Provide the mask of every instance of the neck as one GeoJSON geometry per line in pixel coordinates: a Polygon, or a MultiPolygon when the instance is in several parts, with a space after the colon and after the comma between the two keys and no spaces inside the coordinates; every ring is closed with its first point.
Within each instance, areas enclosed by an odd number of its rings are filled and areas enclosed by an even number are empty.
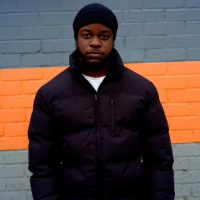
{"type": "Polygon", "coordinates": [[[96,63],[93,64],[85,62],[83,58],[80,55],[80,66],[83,73],[84,74],[88,76],[97,78],[98,77],[106,76],[107,72],[108,72],[109,64],[109,59],[108,59],[102,63],[98,63],[94,64],[96,63]]]}
{"type": "Polygon", "coordinates": [[[88,67],[82,67],[82,70],[84,74],[91,77],[96,77],[94,78],[105,76],[107,73],[107,67],[102,67],[101,70],[94,70],[96,71],[88,69],[88,67]]]}

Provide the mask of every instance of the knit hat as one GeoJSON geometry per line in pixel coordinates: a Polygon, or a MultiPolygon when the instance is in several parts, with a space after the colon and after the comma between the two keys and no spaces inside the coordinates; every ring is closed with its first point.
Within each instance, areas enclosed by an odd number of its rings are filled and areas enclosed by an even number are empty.
{"type": "Polygon", "coordinates": [[[98,3],[93,3],[89,4],[80,9],[76,16],[75,16],[73,24],[74,33],[74,37],[76,41],[79,29],[83,26],[90,24],[97,23],[102,24],[106,26],[112,30],[113,34],[113,39],[115,40],[118,27],[118,24],[117,19],[114,13],[108,8],[98,3]]]}

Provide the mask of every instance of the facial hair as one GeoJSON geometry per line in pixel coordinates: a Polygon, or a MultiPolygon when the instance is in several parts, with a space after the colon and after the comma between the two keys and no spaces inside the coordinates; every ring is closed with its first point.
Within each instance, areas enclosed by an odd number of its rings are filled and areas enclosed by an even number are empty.
{"type": "Polygon", "coordinates": [[[76,47],[76,51],[78,52],[80,59],[81,66],[82,64],[84,68],[86,65],[87,67],[90,71],[96,72],[99,71],[103,68],[106,67],[107,64],[108,66],[110,55],[105,58],[105,59],[100,62],[89,62],[86,60],[84,54],[83,56],[79,49],[77,45],[76,47]]]}

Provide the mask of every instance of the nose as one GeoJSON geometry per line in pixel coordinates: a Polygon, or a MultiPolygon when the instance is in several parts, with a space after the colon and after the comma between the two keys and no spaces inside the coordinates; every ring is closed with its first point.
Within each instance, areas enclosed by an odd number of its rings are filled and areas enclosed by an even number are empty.
{"type": "Polygon", "coordinates": [[[98,37],[93,37],[90,42],[90,46],[93,47],[100,47],[101,45],[101,43],[98,37]]]}

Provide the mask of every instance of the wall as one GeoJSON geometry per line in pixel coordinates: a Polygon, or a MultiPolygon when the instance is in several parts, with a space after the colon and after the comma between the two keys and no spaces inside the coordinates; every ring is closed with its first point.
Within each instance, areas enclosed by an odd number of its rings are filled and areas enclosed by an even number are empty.
{"type": "MultiPolygon", "coordinates": [[[[119,51],[124,61],[128,67],[153,81],[157,87],[169,122],[175,160],[174,166],[175,174],[176,200],[200,200],[200,88],[200,0],[103,0],[99,1],[113,9],[119,20],[119,30],[115,46],[119,51]]],[[[75,46],[71,24],[78,9],[84,5],[94,1],[54,0],[0,0],[0,7],[0,200],[32,200],[29,183],[30,174],[27,169],[27,128],[32,107],[33,98],[36,91],[42,84],[61,71],[68,65],[68,56],[75,46]]]]}

